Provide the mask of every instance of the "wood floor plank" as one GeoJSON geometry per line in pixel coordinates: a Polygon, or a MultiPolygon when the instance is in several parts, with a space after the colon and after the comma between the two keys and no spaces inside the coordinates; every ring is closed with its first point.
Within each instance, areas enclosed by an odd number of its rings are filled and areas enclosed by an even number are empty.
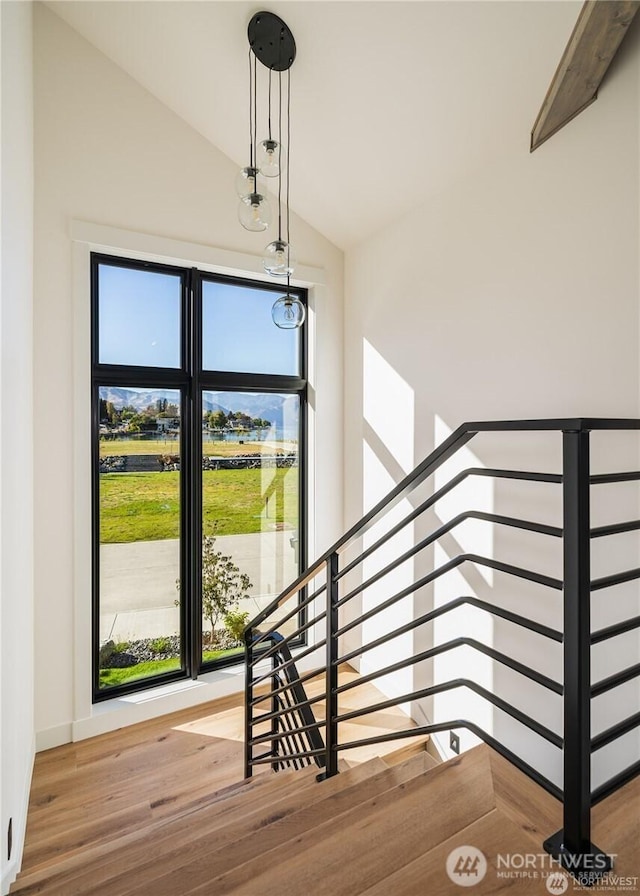
{"type": "Polygon", "coordinates": [[[155,821],[110,840],[104,839],[94,844],[67,853],[59,863],[59,869],[52,868],[50,875],[41,867],[20,877],[17,892],[28,894],[44,892],[66,896],[85,893],[95,885],[96,880],[101,883],[129,868],[135,868],[139,863],[163,853],[167,844],[178,849],[191,842],[195,832],[201,834],[232,821],[234,816],[246,814],[248,805],[260,804],[261,800],[274,801],[274,790],[280,797],[292,792],[300,793],[305,787],[315,782],[316,768],[298,772],[281,772],[276,775],[262,776],[254,781],[249,781],[237,792],[227,789],[185,807],[179,814],[155,821]],[[113,858],[117,852],[117,865],[113,858]]]}
{"type": "Polygon", "coordinates": [[[637,888],[640,892],[640,777],[636,777],[624,787],[594,807],[592,818],[592,841],[601,849],[610,855],[614,855],[614,874],[623,877],[637,877],[637,888]]]}

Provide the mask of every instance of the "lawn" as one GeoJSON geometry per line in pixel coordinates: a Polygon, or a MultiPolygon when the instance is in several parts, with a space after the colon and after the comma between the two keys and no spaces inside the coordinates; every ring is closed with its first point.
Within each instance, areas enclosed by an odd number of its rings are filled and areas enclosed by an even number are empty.
{"type": "MultiPolygon", "coordinates": [[[[266,469],[251,469],[203,471],[203,517],[204,533],[221,535],[257,533],[278,528],[296,528],[298,521],[298,468],[266,469]]],[[[100,475],[100,542],[105,544],[178,538],[180,533],[179,504],[180,472],[148,472],[144,473],[108,473],[100,475]]]]}
{"type": "MultiPolygon", "coordinates": [[[[180,658],[150,661],[125,668],[100,669],[100,688],[107,688],[152,676],[156,676],[167,672],[176,670],[180,668],[180,658]]],[[[244,653],[243,647],[226,650],[203,651],[203,662],[212,661],[224,656],[244,653]]]]}
{"type": "MultiPolygon", "coordinates": [[[[178,454],[180,449],[179,439],[171,438],[167,439],[147,439],[99,440],[100,456],[149,455],[178,454]]],[[[247,454],[265,454],[270,456],[277,453],[286,453],[297,450],[297,443],[293,442],[253,441],[248,441],[243,444],[230,441],[221,440],[217,441],[202,441],[202,453],[208,456],[229,457],[247,454]]]]}

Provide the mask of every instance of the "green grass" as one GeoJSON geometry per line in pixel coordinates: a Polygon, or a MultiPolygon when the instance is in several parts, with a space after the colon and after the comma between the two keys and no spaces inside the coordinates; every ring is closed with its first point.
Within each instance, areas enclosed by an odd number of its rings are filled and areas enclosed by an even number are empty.
{"type": "MultiPolygon", "coordinates": [[[[205,534],[223,535],[256,533],[281,528],[296,528],[298,521],[298,468],[289,468],[263,471],[250,469],[203,471],[203,521],[205,534]],[[267,497],[269,514],[264,515],[267,497]]],[[[100,475],[100,541],[104,544],[171,539],[179,537],[179,502],[180,472],[109,474],[100,475]]]]}
{"type": "MultiPolygon", "coordinates": [[[[178,658],[149,661],[125,668],[107,669],[100,670],[100,688],[106,688],[111,687],[176,670],[180,668],[180,662],[178,658]]],[[[245,652],[243,648],[235,648],[226,650],[203,651],[203,661],[207,662],[218,659],[224,656],[230,656],[236,654],[241,655],[245,652]]]]}

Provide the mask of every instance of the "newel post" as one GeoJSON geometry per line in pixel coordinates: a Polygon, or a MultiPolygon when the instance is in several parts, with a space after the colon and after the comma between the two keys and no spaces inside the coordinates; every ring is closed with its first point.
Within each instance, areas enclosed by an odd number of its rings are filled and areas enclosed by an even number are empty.
{"type": "Polygon", "coordinates": [[[338,713],[338,697],[336,691],[338,684],[338,638],[337,634],[338,626],[338,609],[337,605],[339,584],[336,579],[339,567],[339,558],[337,553],[333,552],[327,559],[326,572],[327,581],[326,634],[326,690],[325,707],[326,715],[325,738],[325,771],[317,777],[330,777],[336,775],[338,771],[338,755],[336,750],[338,739],[338,725],[335,720],[338,713]]]}
{"type": "Polygon", "coordinates": [[[611,859],[591,843],[591,727],[590,600],[591,596],[590,543],[590,480],[589,431],[581,429],[563,432],[563,519],[564,687],[563,707],[564,731],[564,789],[563,828],[544,842],[544,848],[581,883],[591,885],[612,867],[611,859]]]}

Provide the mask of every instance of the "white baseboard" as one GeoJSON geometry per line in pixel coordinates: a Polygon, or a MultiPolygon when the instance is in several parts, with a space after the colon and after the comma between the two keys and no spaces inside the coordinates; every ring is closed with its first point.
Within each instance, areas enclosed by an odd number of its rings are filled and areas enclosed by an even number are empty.
{"type": "Polygon", "coordinates": [[[2,896],[7,896],[10,887],[15,880],[21,868],[24,847],[31,783],[36,749],[35,740],[32,744],[30,761],[27,765],[27,770],[23,784],[21,805],[22,809],[20,816],[13,815],[12,854],[11,859],[2,865],[2,871],[0,880],[2,896]]]}
{"type": "Polygon", "coordinates": [[[71,722],[36,732],[35,741],[35,746],[36,752],[40,752],[57,747],[72,741],[72,727],[71,722]]]}

